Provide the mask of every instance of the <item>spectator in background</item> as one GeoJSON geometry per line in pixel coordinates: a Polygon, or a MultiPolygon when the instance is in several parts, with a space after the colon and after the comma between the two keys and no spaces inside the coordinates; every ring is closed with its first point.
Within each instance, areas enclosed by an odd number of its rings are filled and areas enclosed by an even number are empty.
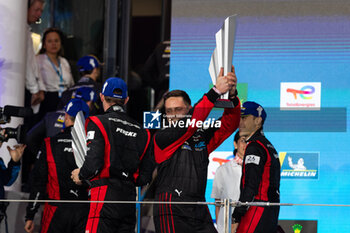
{"type": "Polygon", "coordinates": [[[42,42],[42,47],[39,52],[36,58],[40,73],[46,89],[44,101],[41,104],[39,114],[39,120],[48,112],[55,111],[62,95],[62,93],[70,87],[74,85],[74,81],[71,72],[70,66],[67,60],[63,56],[63,49],[62,45],[63,37],[63,33],[59,29],[55,28],[47,28],[43,35],[42,42]]]}
{"type": "MultiPolygon", "coordinates": [[[[25,86],[25,107],[32,107],[35,114],[32,116],[24,118],[24,127],[27,131],[33,127],[39,120],[38,114],[40,103],[45,99],[44,93],[46,89],[41,77],[35,55],[31,29],[30,25],[36,23],[40,22],[42,13],[44,8],[45,0],[28,0],[27,21],[28,24],[27,29],[27,39],[26,67],[25,86]]],[[[27,175],[30,168],[29,166],[30,162],[26,160],[31,156],[27,156],[28,152],[28,147],[24,153],[23,159],[22,174],[22,181],[26,182],[28,178],[27,175]]]]}
{"type": "MultiPolygon", "coordinates": [[[[0,156],[0,199],[5,199],[5,195],[4,186],[11,186],[16,180],[18,176],[20,169],[20,160],[23,154],[23,152],[26,146],[24,145],[19,144],[14,146],[14,149],[11,149],[8,145],[7,148],[11,156],[11,160],[8,163],[7,168],[2,158],[0,156]]],[[[6,215],[6,213],[7,203],[1,202],[0,203],[0,223],[2,220],[6,215]]],[[[0,127],[0,146],[1,148],[3,142],[2,138],[6,137],[5,132],[5,130],[0,127]]]]}
{"type": "Polygon", "coordinates": [[[26,91],[25,96],[26,102],[25,106],[33,106],[38,104],[44,100],[44,95],[45,87],[42,81],[39,71],[37,63],[35,58],[35,54],[33,44],[31,29],[29,25],[33,24],[39,21],[43,11],[45,0],[28,0],[27,23],[28,23],[27,44],[27,48],[26,71],[26,91]]]}
{"type": "Polygon", "coordinates": [[[99,81],[101,70],[101,66],[103,65],[95,56],[91,55],[86,55],[88,56],[84,56],[78,60],[77,65],[81,77],[75,85],[64,92],[63,93],[62,97],[58,106],[59,109],[63,108],[73,96],[76,90],[81,87],[87,87],[92,88],[96,94],[97,98],[93,105],[90,109],[90,115],[102,114],[103,112],[102,104],[99,95],[101,92],[101,84],[99,81]]]}
{"type": "MultiPolygon", "coordinates": [[[[33,182],[29,198],[31,200],[86,200],[88,199],[87,186],[77,186],[70,178],[71,171],[77,168],[74,157],[72,146],[72,141],[71,130],[75,120],[76,115],[80,111],[84,112],[85,119],[89,114],[89,109],[86,103],[80,99],[72,99],[65,109],[65,117],[64,119],[65,127],[64,131],[53,137],[45,138],[41,151],[39,151],[33,172],[33,182]]],[[[75,233],[81,233],[85,232],[85,228],[88,212],[88,204],[80,203],[45,203],[41,229],[42,233],[52,232],[75,233]]],[[[24,230],[29,233],[33,233],[34,225],[33,219],[40,205],[40,202],[30,202],[27,206],[24,230]]]]}
{"type": "MultiPolygon", "coordinates": [[[[245,137],[239,135],[239,131],[237,131],[234,138],[234,158],[228,162],[220,166],[216,171],[214,180],[213,185],[211,197],[218,201],[225,199],[230,199],[234,201],[238,200],[240,193],[240,183],[242,167],[242,163],[245,149],[246,145],[245,141],[245,137]]],[[[224,221],[223,208],[216,205],[215,212],[217,224],[217,229],[219,233],[224,233],[224,221]]],[[[230,232],[234,233],[238,225],[239,224],[235,224],[230,232]]],[[[234,209],[232,207],[232,212],[234,209]]]]}

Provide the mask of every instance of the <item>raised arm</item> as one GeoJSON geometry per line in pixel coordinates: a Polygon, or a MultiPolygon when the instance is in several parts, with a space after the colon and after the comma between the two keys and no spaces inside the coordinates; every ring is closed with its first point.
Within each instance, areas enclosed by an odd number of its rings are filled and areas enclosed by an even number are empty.
{"type": "Polygon", "coordinates": [[[157,132],[153,140],[154,146],[155,159],[157,163],[160,163],[170,158],[170,157],[177,149],[180,146],[196,132],[197,128],[197,121],[205,121],[213,107],[215,102],[219,97],[222,94],[230,90],[236,84],[236,80],[231,73],[227,76],[223,76],[223,69],[221,69],[220,74],[217,80],[216,86],[210,90],[203,97],[190,111],[187,115],[191,115],[191,118],[186,118],[180,119],[177,125],[182,125],[186,127],[173,127],[165,128],[157,132]],[[191,122],[191,124],[186,124],[187,122],[191,122]]]}

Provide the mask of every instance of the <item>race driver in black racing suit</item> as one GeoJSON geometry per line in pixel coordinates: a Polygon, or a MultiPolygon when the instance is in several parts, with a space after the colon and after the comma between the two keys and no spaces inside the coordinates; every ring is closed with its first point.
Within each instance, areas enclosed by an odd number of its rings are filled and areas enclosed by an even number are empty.
{"type": "MultiPolygon", "coordinates": [[[[82,99],[72,99],[67,105],[65,112],[65,124],[66,128],[60,133],[53,137],[48,137],[44,139],[44,144],[38,154],[38,157],[33,170],[33,180],[29,198],[31,200],[44,200],[48,199],[53,200],[88,200],[87,186],[78,186],[70,179],[71,171],[77,168],[74,157],[72,146],[72,141],[71,130],[75,120],[76,114],[82,110],[86,118],[89,113],[89,107],[82,99]]],[[[41,229],[40,233],[83,233],[85,229],[89,205],[82,203],[45,203],[44,211],[42,219],[41,229]]],[[[34,224],[33,219],[41,203],[39,202],[31,202],[27,205],[25,221],[26,219],[25,228],[26,232],[32,233],[34,229],[34,224]]]]}
{"type": "MultiPolygon", "coordinates": [[[[264,135],[262,127],[266,118],[266,113],[262,106],[254,102],[248,101],[242,105],[240,127],[239,125],[240,136],[245,136],[247,143],[243,161],[240,191],[241,190],[239,201],[244,203],[247,202],[265,202],[280,203],[280,198],[279,190],[280,184],[280,163],[277,152],[272,144],[268,141],[264,135]]],[[[279,211],[279,206],[264,207],[260,206],[237,206],[232,215],[232,221],[239,223],[236,233],[273,233],[277,232],[277,227],[279,211]]]]}
{"type": "MultiPolygon", "coordinates": [[[[90,186],[90,199],[93,201],[136,201],[136,192],[135,185],[142,185],[149,181],[153,170],[153,166],[148,166],[147,161],[147,148],[150,141],[150,133],[134,120],[129,117],[125,112],[123,106],[128,102],[127,87],[124,81],[119,78],[110,78],[104,83],[102,93],[100,96],[105,112],[103,115],[99,115],[88,118],[86,122],[87,140],[88,149],[86,159],[81,169],[77,169],[72,172],[72,179],[78,184],[85,180],[90,186]]],[[[90,204],[90,210],[86,227],[86,232],[91,233],[133,233],[135,229],[136,217],[136,204],[128,204],[93,203],[90,204]]]]}

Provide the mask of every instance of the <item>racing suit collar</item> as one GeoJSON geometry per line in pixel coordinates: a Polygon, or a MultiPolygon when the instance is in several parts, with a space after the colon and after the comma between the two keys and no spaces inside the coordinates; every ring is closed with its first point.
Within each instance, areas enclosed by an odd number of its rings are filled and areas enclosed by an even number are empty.
{"type": "Polygon", "coordinates": [[[64,128],[63,131],[65,133],[70,133],[73,126],[71,126],[64,128]]]}
{"type": "Polygon", "coordinates": [[[109,107],[106,112],[106,113],[115,112],[125,112],[125,111],[122,106],[116,105],[112,105],[114,106],[109,107]]]}

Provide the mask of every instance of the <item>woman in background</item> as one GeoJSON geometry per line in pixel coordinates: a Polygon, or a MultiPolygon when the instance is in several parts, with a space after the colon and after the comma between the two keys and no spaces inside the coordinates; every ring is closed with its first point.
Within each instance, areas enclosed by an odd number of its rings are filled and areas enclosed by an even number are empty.
{"type": "Polygon", "coordinates": [[[39,53],[36,57],[39,68],[45,87],[46,87],[45,98],[40,107],[39,116],[40,119],[48,112],[56,110],[58,104],[61,97],[63,91],[74,85],[74,81],[71,72],[70,66],[67,60],[63,56],[63,49],[62,45],[63,37],[63,33],[59,29],[53,28],[48,28],[44,33],[42,40],[42,47],[39,53]]]}

